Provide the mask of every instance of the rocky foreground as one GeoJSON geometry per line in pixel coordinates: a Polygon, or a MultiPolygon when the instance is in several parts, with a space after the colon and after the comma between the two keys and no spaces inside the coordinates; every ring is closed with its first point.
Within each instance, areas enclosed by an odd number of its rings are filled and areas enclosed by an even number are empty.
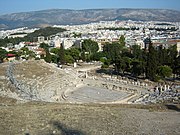
{"type": "Polygon", "coordinates": [[[177,106],[169,105],[166,106],[162,105],[150,106],[132,105],[134,106],[126,105],[101,105],[89,104],[83,105],[51,103],[34,103],[31,102],[23,104],[11,104],[0,106],[0,135],[64,135],[108,135],[112,134],[117,135],[166,135],[176,135],[180,134],[180,127],[179,129],[180,121],[180,110],[177,106]]]}

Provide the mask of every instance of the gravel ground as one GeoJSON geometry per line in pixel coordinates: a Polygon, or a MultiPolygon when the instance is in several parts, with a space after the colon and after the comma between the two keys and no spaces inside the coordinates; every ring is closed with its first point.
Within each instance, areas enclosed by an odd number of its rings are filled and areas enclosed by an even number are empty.
{"type": "Polygon", "coordinates": [[[29,103],[9,105],[7,106],[0,106],[0,135],[28,135],[26,134],[35,135],[53,135],[51,134],[60,135],[176,135],[180,134],[180,115],[179,110],[156,109],[161,107],[156,107],[133,105],[134,106],[122,105],[104,105],[86,104],[82,105],[70,104],[41,103],[35,103],[29,102],[29,103]],[[138,109],[140,108],[151,108],[149,109],[138,109]]]}

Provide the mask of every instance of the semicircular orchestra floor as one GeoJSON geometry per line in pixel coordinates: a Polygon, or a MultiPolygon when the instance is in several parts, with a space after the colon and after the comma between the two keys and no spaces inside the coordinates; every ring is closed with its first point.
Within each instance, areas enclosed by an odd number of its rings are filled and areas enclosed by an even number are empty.
{"type": "Polygon", "coordinates": [[[126,92],[110,90],[101,88],[89,87],[82,87],[72,92],[68,93],[67,99],[66,100],[67,102],[76,103],[80,102],[81,103],[93,103],[110,102],[119,101],[129,96],[131,94],[126,93],[126,92]]]}

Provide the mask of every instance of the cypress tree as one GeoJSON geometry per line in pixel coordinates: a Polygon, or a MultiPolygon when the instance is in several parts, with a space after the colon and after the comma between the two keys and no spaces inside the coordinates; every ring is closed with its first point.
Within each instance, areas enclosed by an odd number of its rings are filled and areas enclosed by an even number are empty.
{"type": "Polygon", "coordinates": [[[178,53],[177,50],[177,45],[172,45],[174,46],[170,46],[168,49],[168,53],[169,63],[168,65],[173,69],[173,73],[175,73],[175,69],[176,61],[175,61],[177,58],[178,53]]]}
{"type": "Polygon", "coordinates": [[[158,65],[157,58],[157,52],[154,47],[153,47],[151,42],[150,41],[148,52],[147,62],[146,73],[146,77],[151,80],[154,81],[158,80],[157,79],[157,78],[156,74],[158,65]]]}
{"type": "Polygon", "coordinates": [[[120,45],[125,46],[125,39],[124,35],[121,35],[120,39],[119,40],[120,45]]]}
{"type": "Polygon", "coordinates": [[[46,58],[45,56],[44,60],[49,63],[51,62],[51,53],[50,55],[49,50],[46,50],[46,58]]]}
{"type": "Polygon", "coordinates": [[[174,73],[178,76],[180,76],[180,54],[175,60],[175,64],[174,67],[175,65],[174,69],[174,73]]]}
{"type": "Polygon", "coordinates": [[[59,61],[61,64],[65,64],[65,53],[63,45],[61,45],[60,48],[58,55],[59,57],[59,61]]]}

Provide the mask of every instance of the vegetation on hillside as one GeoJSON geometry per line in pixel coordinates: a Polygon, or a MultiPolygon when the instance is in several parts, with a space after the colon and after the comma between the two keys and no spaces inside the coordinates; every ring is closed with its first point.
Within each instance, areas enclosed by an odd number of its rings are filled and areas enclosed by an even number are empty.
{"type": "Polygon", "coordinates": [[[167,49],[166,48],[162,48],[162,46],[156,49],[154,48],[151,42],[150,42],[148,50],[144,49],[140,49],[139,45],[135,45],[130,48],[125,47],[122,41],[120,42],[108,43],[104,46],[103,51],[103,55],[104,59],[98,59],[103,62],[103,66],[101,67],[109,67],[109,65],[113,65],[114,66],[114,70],[117,75],[127,73],[135,77],[141,76],[149,79],[153,81],[157,81],[160,79],[165,79],[166,77],[170,77],[173,73],[180,76],[179,72],[180,68],[180,56],[177,55],[177,46],[175,45],[172,46],[167,49]]]}
{"type": "Polygon", "coordinates": [[[125,47],[125,39],[122,35],[119,40],[119,42],[107,43],[103,46],[103,51],[99,52],[98,53],[99,48],[97,42],[93,41],[89,39],[84,41],[81,48],[75,48],[73,47],[66,50],[65,50],[61,44],[61,49],[57,48],[52,48],[51,51],[48,45],[44,43],[41,44],[40,47],[45,49],[46,51],[46,57],[44,57],[45,61],[48,62],[52,62],[58,64],[63,64],[76,62],[76,61],[81,59],[81,60],[89,62],[90,61],[100,61],[104,64],[102,64],[102,68],[107,68],[105,69],[111,68],[110,65],[113,65],[114,71],[115,74],[119,75],[123,75],[128,74],[136,78],[141,76],[141,78],[147,78],[153,81],[158,81],[159,79],[163,79],[163,80],[168,77],[171,77],[172,74],[180,75],[180,56],[177,55],[177,46],[175,45],[171,46],[167,49],[162,47],[163,46],[159,46],[159,48],[154,48],[150,40],[148,49],[141,49],[139,45],[134,45],[130,48],[125,47]]]}
{"type": "Polygon", "coordinates": [[[121,30],[126,30],[124,31],[133,30],[138,30],[140,29],[135,27],[129,28],[121,27],[117,28],[113,27],[108,28],[104,27],[106,28],[98,28],[98,30],[114,30],[112,31],[121,30]]]}
{"type": "Polygon", "coordinates": [[[45,27],[47,28],[43,28],[35,31],[34,32],[27,35],[27,38],[32,40],[34,37],[44,36],[46,38],[52,35],[54,35],[58,33],[66,31],[66,30],[62,28],[50,27],[45,27]]]}
{"type": "Polygon", "coordinates": [[[0,47],[5,47],[8,45],[6,44],[12,43],[14,46],[14,44],[18,44],[18,43],[23,41],[30,42],[28,41],[34,42],[32,41],[37,41],[37,37],[42,36],[44,36],[46,38],[52,35],[54,35],[58,33],[66,31],[65,29],[61,28],[49,27],[45,27],[47,28],[44,28],[37,30],[32,33],[26,34],[28,35],[22,38],[19,37],[15,38],[7,38],[7,37],[4,39],[0,39],[0,47]]]}

